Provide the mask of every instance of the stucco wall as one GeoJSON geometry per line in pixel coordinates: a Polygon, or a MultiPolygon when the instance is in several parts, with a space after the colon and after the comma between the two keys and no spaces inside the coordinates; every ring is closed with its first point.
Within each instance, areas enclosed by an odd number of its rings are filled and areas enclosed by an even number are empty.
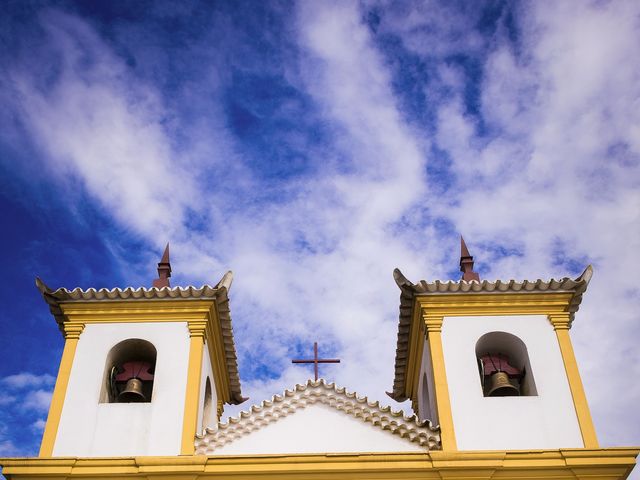
{"type": "Polygon", "coordinates": [[[206,342],[203,351],[201,374],[199,402],[197,432],[202,432],[205,427],[213,428],[217,423],[217,397],[215,381],[207,343],[206,342]],[[203,419],[205,398],[206,380],[209,377],[211,384],[211,412],[209,418],[203,419]]]}
{"type": "Polygon", "coordinates": [[[249,454],[273,454],[366,452],[425,451],[425,448],[400,437],[326,405],[314,404],[298,410],[292,414],[260,428],[221,447],[214,453],[222,455],[249,454]]]}
{"type": "Polygon", "coordinates": [[[460,450],[529,449],[572,447],[581,448],[583,444],[570,390],[555,331],[545,316],[541,315],[524,316],[460,317],[446,317],[443,322],[442,337],[445,366],[449,388],[457,445],[460,450]],[[538,395],[525,397],[483,397],[475,353],[476,342],[484,334],[493,331],[503,331],[519,337],[527,346],[532,373],[535,379],[538,395]]]}
{"type": "Polygon", "coordinates": [[[180,451],[189,351],[189,332],[185,322],[88,324],[79,339],[53,452],[53,456],[85,456],[178,455],[180,451]],[[152,401],[148,403],[133,404],[99,403],[106,357],[111,348],[120,342],[131,338],[139,338],[151,342],[157,350],[157,356],[152,401]]]}

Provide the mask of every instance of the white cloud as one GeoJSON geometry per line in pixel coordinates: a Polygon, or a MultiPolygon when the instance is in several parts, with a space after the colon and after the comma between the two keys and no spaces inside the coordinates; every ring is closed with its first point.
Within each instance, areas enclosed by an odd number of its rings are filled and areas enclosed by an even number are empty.
{"type": "Polygon", "coordinates": [[[21,454],[20,449],[15,446],[11,440],[0,440],[0,455],[7,457],[16,456],[21,454]]]}
{"type": "MultiPolygon", "coordinates": [[[[331,125],[336,137],[324,151],[309,149],[317,174],[285,183],[286,200],[243,208],[227,198],[221,207],[200,180],[198,164],[177,154],[163,120],[170,113],[159,94],[149,85],[135,86],[124,65],[86,24],[73,17],[56,14],[44,19],[53,43],[63,54],[62,75],[49,94],[36,89],[28,76],[14,73],[23,95],[21,108],[32,132],[48,155],[51,169],[76,176],[115,219],[154,243],[159,234],[171,237],[175,271],[189,278],[217,280],[228,266],[237,274],[231,294],[236,340],[242,362],[257,355],[281,374],[274,380],[244,380],[244,393],[257,402],[307,379],[309,372],[288,362],[294,342],[319,341],[322,355],[331,344],[344,363],[323,370],[340,384],[384,402],[392,381],[399,295],[390,273],[398,265],[412,280],[441,278],[457,264],[454,235],[428,221],[435,215],[466,235],[476,259],[489,265],[490,275],[506,279],[568,274],[568,265],[558,265],[557,256],[596,263],[595,276],[572,333],[602,443],[636,443],[638,385],[627,380],[639,376],[636,268],[628,253],[640,249],[639,217],[640,89],[637,49],[637,7],[631,2],[585,4],[579,9],[565,3],[522,6],[520,51],[516,51],[497,33],[490,46],[471,30],[469,20],[431,2],[383,17],[383,32],[399,35],[404,45],[424,60],[460,52],[486,56],[479,112],[493,134],[481,134],[479,117],[464,111],[464,74],[453,65],[438,65],[436,91],[426,91],[438,112],[435,135],[417,131],[399,107],[392,85],[392,71],[354,2],[300,3],[293,19],[301,47],[297,83],[320,109],[322,121],[331,125]],[[451,156],[453,188],[434,196],[426,179],[427,152],[433,141],[451,156]],[[210,223],[197,235],[187,229],[187,207],[211,208],[210,223]],[[517,246],[522,256],[498,257],[488,246],[517,246]],[[97,60],[85,71],[79,71],[77,62],[86,47],[97,60]],[[453,93],[443,97],[442,83],[453,93]]],[[[51,395],[41,388],[28,395],[24,407],[44,411],[51,395]]],[[[198,146],[198,159],[220,152],[204,139],[198,146]]],[[[237,180],[243,192],[262,187],[245,176],[237,180]]]]}
{"type": "Polygon", "coordinates": [[[22,373],[7,376],[1,379],[0,382],[7,386],[14,389],[19,389],[53,385],[56,379],[51,375],[47,374],[39,375],[27,372],[20,372],[22,373]]]}
{"type": "MultiPolygon", "coordinates": [[[[595,276],[572,332],[597,427],[604,444],[637,443],[637,433],[628,418],[634,414],[640,389],[626,380],[640,375],[640,359],[635,344],[639,334],[634,264],[624,253],[640,249],[639,213],[640,151],[637,144],[640,63],[634,53],[640,40],[640,33],[633,19],[640,13],[636,3],[596,3],[575,9],[566,4],[544,5],[534,3],[523,26],[523,49],[518,59],[510,49],[498,48],[487,58],[481,113],[499,133],[496,139],[487,144],[478,132],[476,120],[463,114],[457,99],[441,107],[437,142],[452,155],[462,195],[454,195],[456,207],[439,205],[437,212],[453,221],[469,238],[488,244],[521,246],[524,257],[495,259],[490,268],[497,276],[523,278],[533,274],[543,276],[567,274],[567,266],[556,264],[557,256],[596,263],[595,276]],[[625,390],[625,395],[610,396],[608,392],[625,390]]],[[[476,257],[488,259],[488,253],[476,248],[476,257]]]]}
{"type": "Polygon", "coordinates": [[[38,433],[42,433],[46,424],[46,422],[42,417],[31,424],[31,428],[34,432],[38,433]]]}
{"type": "Polygon", "coordinates": [[[15,402],[16,401],[16,397],[11,395],[8,395],[4,393],[3,393],[1,394],[0,395],[0,406],[4,406],[9,405],[15,402]]]}
{"type": "Polygon", "coordinates": [[[150,237],[162,231],[164,238],[177,238],[176,230],[181,228],[187,206],[197,204],[192,178],[184,172],[183,159],[175,153],[163,127],[168,115],[154,89],[150,85],[139,84],[136,78],[128,74],[125,64],[110,50],[86,23],[72,16],[51,10],[41,14],[42,24],[46,32],[50,54],[60,56],[58,76],[45,89],[36,84],[42,79],[27,71],[12,71],[12,80],[19,93],[18,109],[34,137],[50,160],[48,169],[73,192],[77,187],[71,179],[77,179],[117,220],[137,233],[150,237]]]}
{"type": "Polygon", "coordinates": [[[26,410],[32,410],[44,412],[48,411],[52,396],[52,392],[46,390],[38,389],[27,393],[20,406],[26,410]]]}

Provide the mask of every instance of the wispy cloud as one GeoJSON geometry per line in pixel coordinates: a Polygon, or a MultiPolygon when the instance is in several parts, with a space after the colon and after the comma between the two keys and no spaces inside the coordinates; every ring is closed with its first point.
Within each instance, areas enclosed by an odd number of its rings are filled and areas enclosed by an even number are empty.
{"type": "Polygon", "coordinates": [[[10,375],[1,379],[0,382],[6,386],[13,389],[20,389],[30,387],[52,386],[56,379],[52,375],[46,374],[38,375],[27,372],[21,372],[21,373],[10,375]]]}
{"type": "MultiPolygon", "coordinates": [[[[22,125],[8,141],[16,151],[27,143],[38,152],[37,171],[29,181],[52,184],[69,209],[89,201],[120,229],[100,233],[132,284],[144,277],[139,265],[171,239],[175,283],[215,282],[228,267],[237,274],[231,293],[235,332],[245,393],[257,402],[309,377],[309,371],[290,365],[290,357],[306,355],[314,339],[320,341],[321,353],[342,358],[340,366],[327,366],[326,376],[381,401],[392,383],[398,294],[390,273],[398,265],[413,280],[455,275],[458,232],[465,234],[484,277],[517,278],[575,275],[590,261],[597,271],[572,333],[597,425],[605,444],[636,443],[633,418],[640,390],[626,379],[640,373],[636,340],[640,336],[633,262],[628,255],[640,247],[638,222],[640,150],[638,6],[633,2],[540,5],[536,3],[496,4],[477,2],[464,8],[452,2],[299,2],[289,6],[265,4],[250,11],[222,6],[214,12],[156,6],[142,21],[104,21],[71,11],[41,9],[25,42],[33,48],[8,62],[4,97],[14,120],[22,125]],[[167,37],[165,21],[178,30],[167,37]]],[[[21,373],[1,380],[7,387],[28,389],[25,405],[40,416],[46,408],[52,376],[21,373]]],[[[41,425],[33,416],[25,424],[41,425]]]]}

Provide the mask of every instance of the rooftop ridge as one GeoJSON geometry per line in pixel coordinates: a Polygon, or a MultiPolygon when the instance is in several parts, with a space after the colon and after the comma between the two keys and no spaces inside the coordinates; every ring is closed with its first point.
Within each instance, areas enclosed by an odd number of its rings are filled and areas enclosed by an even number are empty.
{"type": "Polygon", "coordinates": [[[214,296],[218,290],[229,290],[232,282],[233,274],[229,270],[215,286],[208,284],[203,284],[199,287],[193,285],[185,286],[181,286],[147,287],[143,286],[137,287],[129,286],[124,288],[120,287],[109,288],[103,287],[98,289],[91,287],[85,289],[78,287],[71,289],[60,287],[54,290],[49,287],[38,277],[36,277],[36,286],[43,295],[54,297],[60,300],[68,301],[93,299],[98,300],[109,299],[113,299],[117,296],[121,299],[127,299],[132,294],[134,299],[141,298],[140,294],[145,294],[144,297],[149,298],[156,296],[160,298],[168,296],[175,297],[175,293],[181,294],[186,293],[197,296],[214,296]]]}
{"type": "Polygon", "coordinates": [[[487,279],[479,281],[477,280],[441,280],[437,279],[432,281],[421,280],[416,283],[411,282],[398,268],[394,269],[394,278],[399,288],[414,288],[419,286],[424,289],[428,290],[432,290],[434,286],[461,287],[462,289],[466,285],[475,290],[480,288],[489,290],[494,287],[513,287],[514,289],[531,285],[544,289],[558,289],[562,287],[573,289],[580,284],[588,285],[593,275],[593,269],[592,265],[588,265],[582,273],[576,279],[567,276],[560,278],[556,278],[529,280],[525,279],[521,280],[512,279],[506,280],[497,279],[492,281],[487,279]]]}
{"type": "Polygon", "coordinates": [[[320,403],[327,404],[339,410],[377,426],[430,449],[440,449],[439,427],[433,425],[430,420],[420,421],[415,414],[408,416],[401,410],[394,410],[389,406],[382,406],[379,401],[370,401],[367,396],[361,396],[355,392],[350,392],[346,388],[337,386],[334,382],[328,383],[323,378],[317,381],[309,380],[304,384],[297,384],[291,389],[285,389],[282,394],[276,394],[260,403],[240,412],[225,422],[218,422],[215,429],[207,428],[200,434],[196,435],[196,454],[210,453],[228,443],[311,404],[320,403]]]}

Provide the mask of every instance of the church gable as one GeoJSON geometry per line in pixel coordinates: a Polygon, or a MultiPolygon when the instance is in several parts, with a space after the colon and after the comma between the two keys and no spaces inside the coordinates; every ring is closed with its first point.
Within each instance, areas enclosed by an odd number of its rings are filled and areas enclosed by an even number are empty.
{"type": "Polygon", "coordinates": [[[256,406],[225,423],[219,423],[216,430],[208,429],[196,438],[196,454],[213,455],[319,453],[380,452],[421,452],[440,448],[439,428],[431,426],[429,422],[419,422],[415,416],[407,417],[401,412],[392,411],[389,407],[383,407],[377,402],[371,402],[365,397],[358,396],[323,380],[315,381],[309,380],[306,384],[300,385],[256,406]]]}

